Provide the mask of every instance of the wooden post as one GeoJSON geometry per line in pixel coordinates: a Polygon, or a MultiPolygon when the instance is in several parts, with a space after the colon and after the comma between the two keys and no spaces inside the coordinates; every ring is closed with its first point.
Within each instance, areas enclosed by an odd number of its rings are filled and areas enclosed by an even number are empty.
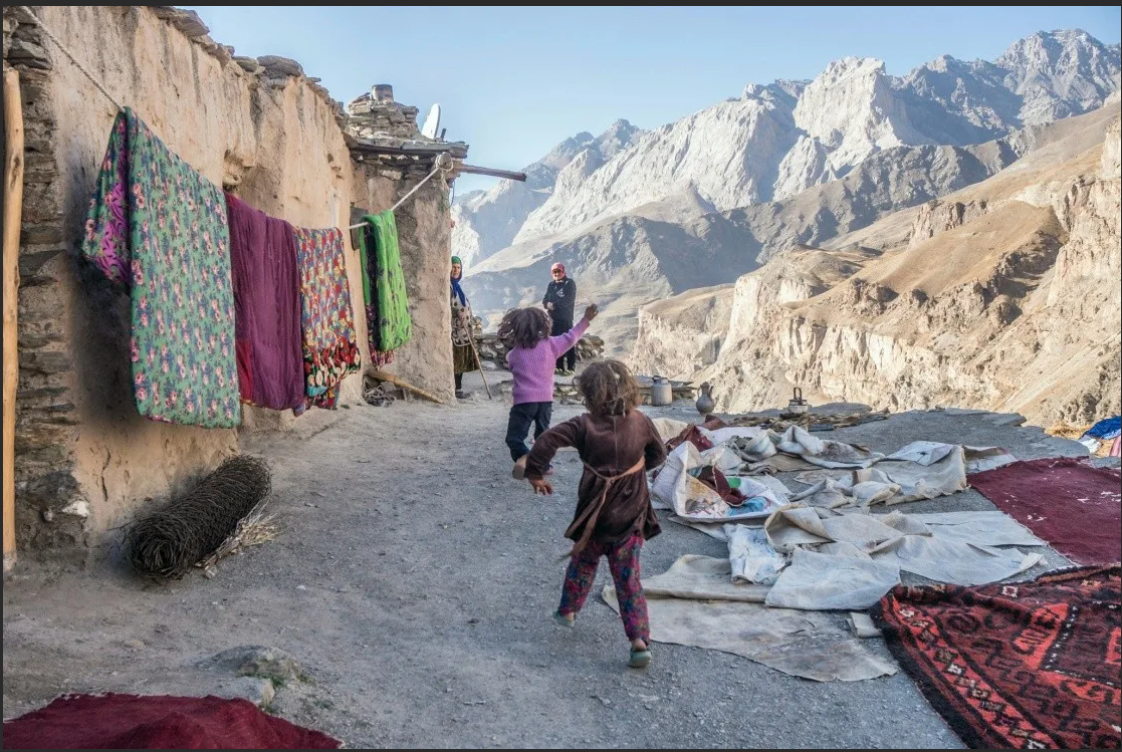
{"type": "Polygon", "coordinates": [[[3,498],[3,534],[4,572],[8,571],[15,563],[16,555],[15,526],[15,437],[16,395],[18,380],[18,337],[17,328],[19,273],[19,244],[21,231],[24,165],[24,132],[18,71],[5,67],[3,78],[4,134],[5,146],[3,229],[3,498]]]}
{"type": "Polygon", "coordinates": [[[483,167],[466,164],[458,160],[453,168],[455,172],[487,176],[512,180],[521,182],[525,182],[528,179],[525,173],[483,167]]]}

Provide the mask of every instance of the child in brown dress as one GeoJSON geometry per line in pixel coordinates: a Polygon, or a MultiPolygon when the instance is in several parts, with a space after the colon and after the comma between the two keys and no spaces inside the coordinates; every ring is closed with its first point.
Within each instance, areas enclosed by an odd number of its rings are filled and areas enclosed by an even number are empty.
{"type": "Polygon", "coordinates": [[[550,495],[554,489],[543,476],[556,451],[564,446],[576,448],[584,465],[575,516],[565,535],[574,542],[556,621],[571,628],[591,589],[600,557],[606,557],[615,583],[621,618],[631,646],[630,667],[646,667],[651,661],[647,607],[642,589],[639,556],[643,542],[659,534],[660,524],[650,502],[646,472],[664,463],[667,450],[651,420],[637,409],[640,402],[638,386],[626,366],[615,360],[593,363],[580,376],[578,385],[588,412],[549,429],[536,440],[527,461],[525,475],[537,494],[550,495]]]}

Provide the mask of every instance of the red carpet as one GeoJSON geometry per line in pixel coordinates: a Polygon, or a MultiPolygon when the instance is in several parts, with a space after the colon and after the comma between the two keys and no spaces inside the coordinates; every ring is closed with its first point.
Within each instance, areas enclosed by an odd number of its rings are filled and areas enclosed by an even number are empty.
{"type": "Polygon", "coordinates": [[[214,697],[190,698],[158,696],[111,695],[102,696],[79,695],[60,698],[44,708],[3,724],[3,748],[8,749],[338,749],[342,743],[319,732],[305,729],[265,713],[247,700],[227,700],[214,697]]]}
{"type": "Polygon", "coordinates": [[[969,748],[1026,749],[1119,749],[1122,712],[1120,705],[1120,603],[1122,588],[1119,565],[1103,568],[1085,568],[1046,575],[1034,582],[969,588],[945,585],[927,588],[897,588],[883,599],[873,615],[891,651],[933,706],[969,748]]]}
{"type": "Polygon", "coordinates": [[[999,508],[1023,524],[1061,553],[1080,564],[1107,564],[1122,561],[1122,476],[1117,469],[1096,468],[1075,458],[1055,458],[1013,463],[993,470],[969,476],[969,482],[999,508]]]}

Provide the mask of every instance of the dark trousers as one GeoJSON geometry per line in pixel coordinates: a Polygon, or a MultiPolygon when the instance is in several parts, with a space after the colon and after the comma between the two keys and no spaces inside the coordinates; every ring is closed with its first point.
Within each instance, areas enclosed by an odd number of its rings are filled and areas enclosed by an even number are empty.
{"type": "Polygon", "coordinates": [[[510,450],[512,460],[516,462],[530,452],[526,444],[526,438],[532,424],[535,439],[541,436],[550,426],[553,402],[536,402],[513,405],[510,412],[506,437],[506,442],[510,450]]]}
{"type": "MultiPolygon", "coordinates": [[[[574,371],[576,362],[576,351],[574,347],[562,354],[556,361],[556,369],[574,371]]],[[[573,322],[571,319],[567,320],[558,320],[554,319],[552,323],[552,327],[551,336],[557,336],[562,335],[573,329],[573,322]]]]}

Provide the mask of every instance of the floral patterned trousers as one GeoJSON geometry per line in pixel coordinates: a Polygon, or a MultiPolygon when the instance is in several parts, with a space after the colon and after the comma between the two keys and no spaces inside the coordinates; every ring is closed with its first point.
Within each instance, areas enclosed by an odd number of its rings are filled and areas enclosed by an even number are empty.
{"type": "Polygon", "coordinates": [[[559,613],[564,616],[575,615],[581,610],[592,587],[601,556],[606,557],[615,584],[621,617],[627,637],[633,641],[639,639],[649,643],[649,625],[646,600],[641,586],[640,555],[643,539],[638,533],[627,539],[614,544],[591,542],[580,552],[571,558],[564,583],[559,613]]]}

